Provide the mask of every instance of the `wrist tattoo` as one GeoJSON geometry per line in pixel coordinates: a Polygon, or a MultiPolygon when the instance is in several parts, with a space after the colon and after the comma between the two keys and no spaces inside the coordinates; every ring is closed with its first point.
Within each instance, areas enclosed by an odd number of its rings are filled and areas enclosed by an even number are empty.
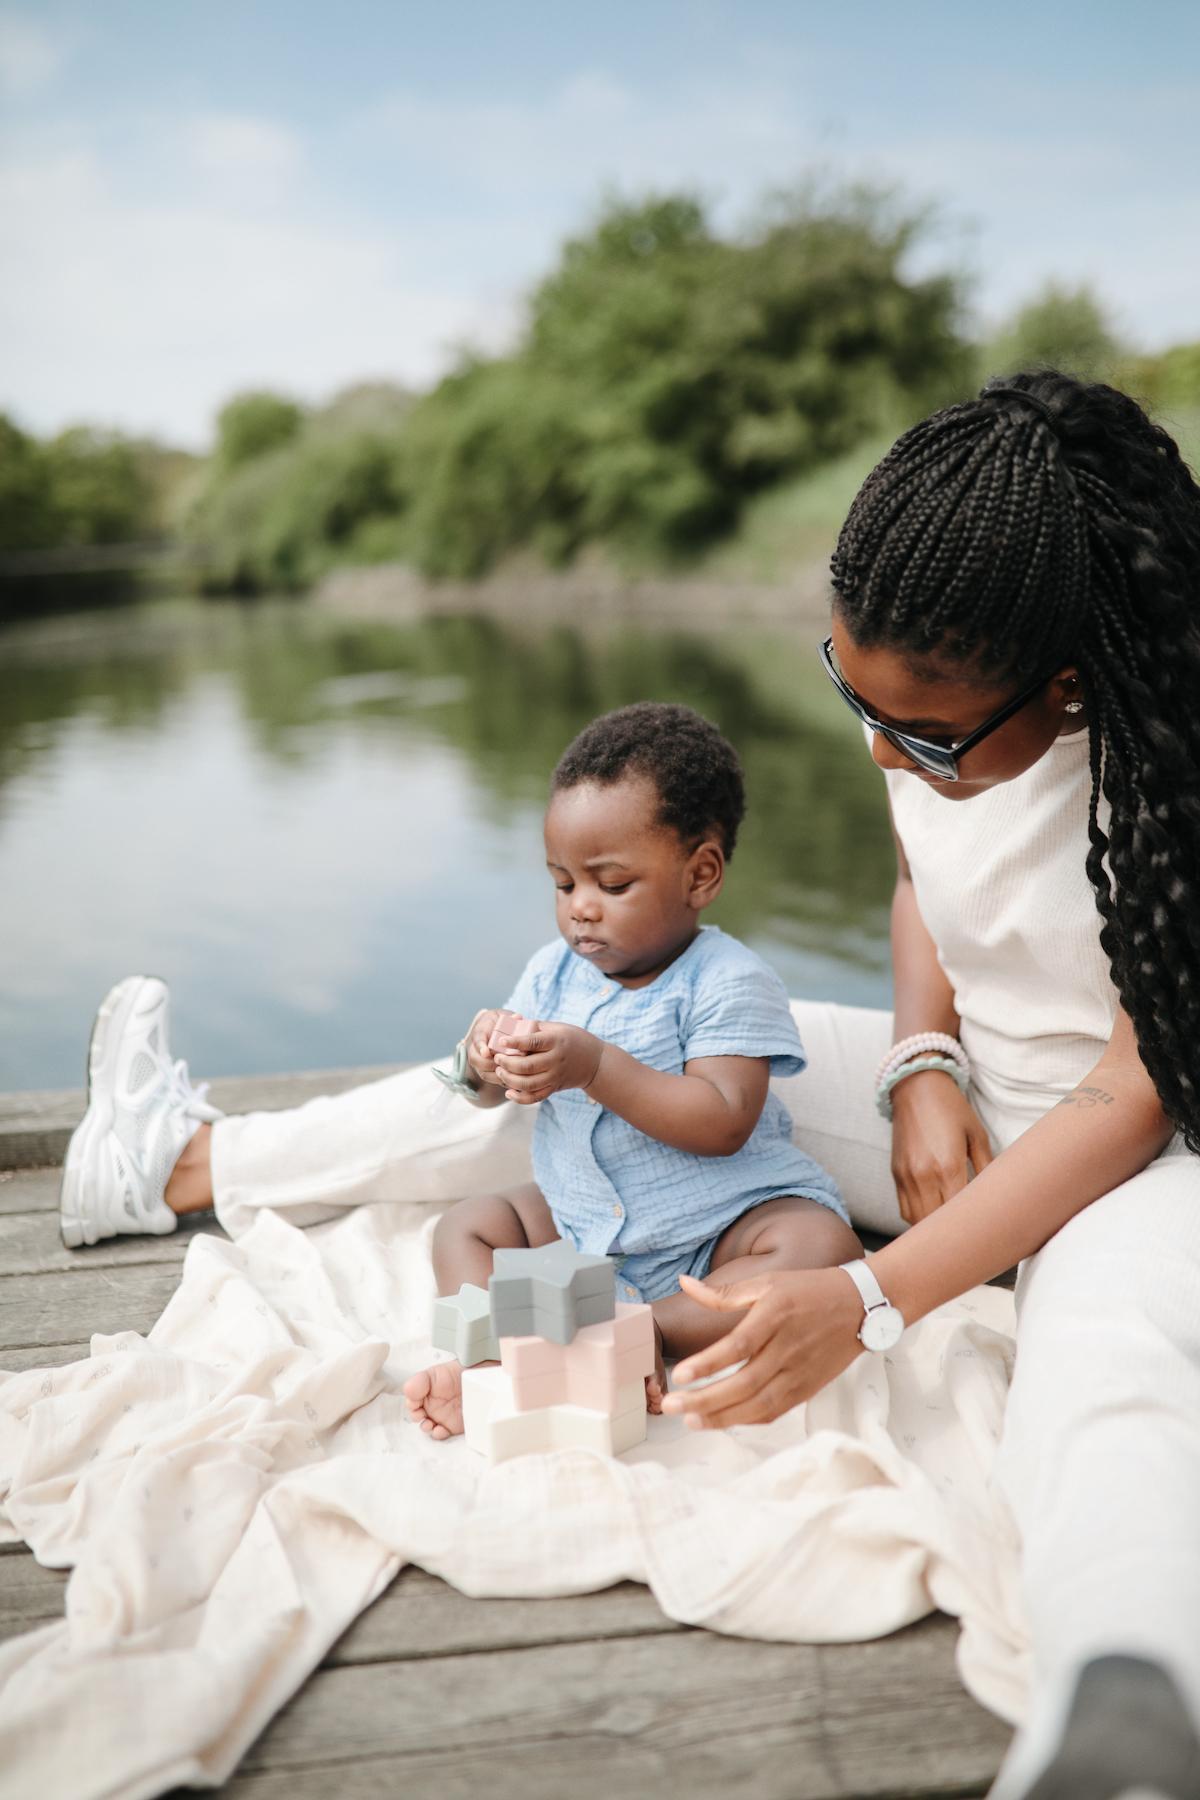
{"type": "Polygon", "coordinates": [[[1086,1110],[1100,1105],[1107,1106],[1113,1104],[1114,1095],[1098,1086],[1081,1086],[1056,1103],[1060,1106],[1075,1106],[1086,1110]]]}

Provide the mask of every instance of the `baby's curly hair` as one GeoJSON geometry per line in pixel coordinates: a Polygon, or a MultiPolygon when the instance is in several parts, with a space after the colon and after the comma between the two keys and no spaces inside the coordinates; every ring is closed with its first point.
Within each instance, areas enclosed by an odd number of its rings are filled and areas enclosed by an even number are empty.
{"type": "Polygon", "coordinates": [[[654,782],[660,798],[659,823],[675,831],[685,844],[694,845],[711,835],[719,840],[727,860],[731,859],[745,808],[743,773],[734,748],[711,723],[686,705],[640,701],[602,715],[587,726],[566,748],[551,777],[551,794],[588,782],[610,784],[631,773],[645,774],[654,782]]]}

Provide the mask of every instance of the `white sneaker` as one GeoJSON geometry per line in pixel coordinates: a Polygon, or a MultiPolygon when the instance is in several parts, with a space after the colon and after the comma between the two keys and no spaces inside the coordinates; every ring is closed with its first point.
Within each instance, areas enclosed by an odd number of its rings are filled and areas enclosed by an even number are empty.
{"type": "Polygon", "coordinates": [[[222,1114],[205,1100],[208,1085],[192,1086],[184,1061],[170,1062],[168,1039],[169,996],[166,983],[155,977],[133,976],[117,984],[105,998],[94,1021],[88,1056],[88,1106],[67,1147],[60,1196],[60,1219],[63,1242],[72,1248],[124,1233],[168,1234],[176,1229],[177,1217],[163,1199],[166,1183],[180,1155],[202,1123],[216,1121],[222,1114]]]}

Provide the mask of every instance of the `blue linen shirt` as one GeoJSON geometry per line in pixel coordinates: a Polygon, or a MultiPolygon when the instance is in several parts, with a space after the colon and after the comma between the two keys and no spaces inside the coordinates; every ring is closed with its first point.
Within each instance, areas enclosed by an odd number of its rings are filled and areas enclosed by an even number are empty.
{"type": "MultiPolygon", "coordinates": [[[[747,1143],[730,1156],[702,1156],[657,1142],[577,1089],[560,1090],[539,1104],[533,1140],[533,1172],[561,1234],[582,1251],[612,1256],[620,1262],[619,1281],[649,1299],[675,1290],[679,1271],[706,1273],[715,1238],[741,1214],[763,1201],[782,1196],[809,1196],[848,1219],[833,1177],[792,1142],[790,1114],[772,1091],[747,1143]]],[[[772,1076],[801,1073],[807,1061],[782,981],[756,954],[715,926],[707,926],[663,973],[643,988],[624,988],[557,939],[534,954],[505,1005],[529,1019],[579,1025],[659,1071],[681,1075],[687,1061],[733,1054],[768,1058],[772,1076]]]]}

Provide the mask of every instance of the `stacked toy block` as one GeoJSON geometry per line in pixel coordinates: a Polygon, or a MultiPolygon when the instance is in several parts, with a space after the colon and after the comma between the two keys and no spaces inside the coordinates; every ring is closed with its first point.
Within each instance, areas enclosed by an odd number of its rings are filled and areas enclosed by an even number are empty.
{"type": "Polygon", "coordinates": [[[655,1337],[650,1306],[616,1303],[612,1263],[607,1258],[579,1253],[561,1239],[538,1250],[497,1250],[488,1291],[469,1286],[435,1304],[434,1345],[452,1350],[463,1365],[464,1427],[468,1445],[496,1463],[526,1453],[581,1446],[616,1455],[644,1440],[646,1433],[645,1379],[654,1369],[655,1337]],[[499,1367],[470,1366],[499,1356],[499,1367]]]}

